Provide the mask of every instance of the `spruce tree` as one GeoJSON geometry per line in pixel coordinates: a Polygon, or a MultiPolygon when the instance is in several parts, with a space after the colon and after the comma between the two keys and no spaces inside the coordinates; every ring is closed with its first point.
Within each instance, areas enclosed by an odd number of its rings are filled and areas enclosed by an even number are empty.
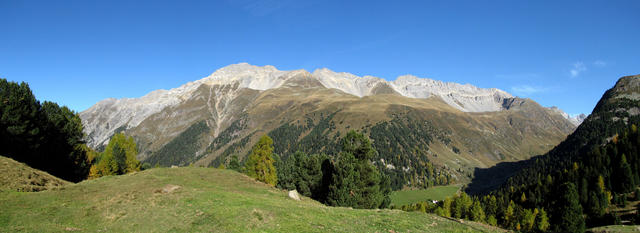
{"type": "Polygon", "coordinates": [[[548,230],[550,225],[547,213],[544,209],[541,209],[539,213],[536,217],[536,229],[541,232],[544,232],[548,230]]]}
{"type": "Polygon", "coordinates": [[[11,82],[0,78],[0,155],[7,156],[17,161],[23,162],[34,168],[39,169],[66,180],[76,182],[86,179],[90,166],[87,156],[89,149],[83,142],[84,135],[81,121],[77,113],[64,106],[60,106],[55,103],[46,101],[41,104],[34,96],[28,84],[11,82]]]}
{"type": "Polygon", "coordinates": [[[375,158],[377,152],[372,146],[370,141],[362,134],[351,130],[342,140],[342,149],[333,165],[333,172],[331,181],[328,187],[328,192],[326,201],[329,205],[344,206],[350,206],[356,208],[386,208],[390,203],[389,195],[390,193],[390,181],[372,164],[371,159],[375,158]]]}
{"type": "Polygon", "coordinates": [[[237,155],[235,154],[233,154],[229,162],[228,167],[229,169],[234,170],[238,172],[242,171],[241,170],[241,166],[237,155]]]}
{"type": "Polygon", "coordinates": [[[479,201],[477,200],[475,201],[474,201],[470,211],[470,219],[474,221],[480,222],[484,222],[485,220],[485,213],[479,201]]]}
{"type": "Polygon", "coordinates": [[[619,187],[619,192],[623,193],[627,193],[632,191],[636,187],[635,182],[633,177],[633,173],[630,165],[627,161],[625,154],[622,154],[620,160],[618,174],[619,174],[617,182],[619,187]]]}
{"type": "Polygon", "coordinates": [[[554,215],[555,222],[554,226],[556,232],[585,232],[585,222],[583,215],[582,207],[579,202],[579,197],[576,186],[572,182],[568,182],[561,185],[559,195],[560,193],[560,197],[557,202],[557,208],[554,215]]]}

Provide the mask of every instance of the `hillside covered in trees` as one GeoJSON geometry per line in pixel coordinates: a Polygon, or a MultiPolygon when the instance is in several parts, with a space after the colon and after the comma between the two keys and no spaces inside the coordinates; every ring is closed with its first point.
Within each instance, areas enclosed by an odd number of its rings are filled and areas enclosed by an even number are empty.
{"type": "Polygon", "coordinates": [[[588,227],[626,223],[640,224],[640,217],[637,210],[629,212],[618,211],[629,207],[628,202],[640,200],[640,173],[640,159],[639,154],[640,136],[638,130],[640,123],[640,76],[628,76],[620,79],[615,86],[605,93],[590,115],[575,132],[564,141],[546,154],[532,159],[519,165],[525,166],[498,188],[482,195],[468,196],[464,193],[435,205],[428,203],[419,203],[400,207],[404,210],[430,212],[442,215],[481,221],[519,231],[530,232],[542,231],[563,232],[582,232],[588,227]]]}
{"type": "Polygon", "coordinates": [[[621,219],[632,223],[640,220],[635,216],[621,215],[614,212],[617,206],[624,206],[631,197],[638,198],[638,191],[640,164],[639,150],[640,140],[638,129],[640,122],[640,76],[628,76],[620,79],[613,88],[607,91],[589,116],[577,130],[558,146],[545,155],[535,158],[529,167],[524,168],[511,178],[500,188],[489,194],[503,200],[515,201],[518,207],[523,209],[542,208],[550,211],[550,218],[554,231],[582,231],[585,225],[595,226],[621,223],[621,219]],[[569,216],[570,209],[575,211],[574,216],[569,216]],[[563,199],[568,194],[570,198],[563,199]]]}
{"type": "MultiPolygon", "coordinates": [[[[372,164],[371,159],[377,155],[377,151],[373,148],[369,139],[364,135],[352,130],[340,140],[339,152],[334,155],[316,154],[308,155],[300,151],[283,159],[273,153],[273,146],[274,142],[268,135],[263,135],[253,148],[244,165],[243,172],[259,181],[287,190],[296,190],[301,194],[331,206],[341,206],[365,209],[384,208],[389,207],[391,189],[389,177],[372,164]]],[[[236,167],[235,162],[228,164],[230,168],[236,167]]]]}

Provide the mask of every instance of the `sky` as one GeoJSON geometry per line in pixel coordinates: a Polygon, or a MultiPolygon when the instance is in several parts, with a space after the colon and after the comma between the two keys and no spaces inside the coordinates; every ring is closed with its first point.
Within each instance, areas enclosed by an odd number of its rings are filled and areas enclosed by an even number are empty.
{"type": "Polygon", "coordinates": [[[0,77],[13,81],[28,83],[38,99],[53,101],[81,112],[104,98],[140,97],[156,89],[170,89],[207,76],[221,67],[242,62],[263,66],[272,65],[281,70],[328,68],[338,72],[349,72],[360,76],[369,75],[391,80],[406,74],[450,82],[467,83],[485,88],[498,88],[520,97],[530,98],[545,106],[556,106],[571,114],[590,113],[602,94],[622,76],[640,74],[640,1],[519,1],[459,1],[315,1],[293,0],[181,1],[108,1],[72,0],[58,1],[0,0],[0,77]]]}

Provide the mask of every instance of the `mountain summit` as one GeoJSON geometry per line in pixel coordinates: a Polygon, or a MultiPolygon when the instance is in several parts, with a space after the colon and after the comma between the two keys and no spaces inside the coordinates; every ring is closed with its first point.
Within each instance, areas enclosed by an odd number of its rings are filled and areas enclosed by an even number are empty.
{"type": "MultiPolygon", "coordinates": [[[[162,110],[166,107],[176,105],[188,98],[202,85],[229,85],[237,89],[249,89],[262,91],[280,87],[296,74],[305,73],[308,78],[314,79],[327,88],[332,88],[359,97],[369,96],[381,93],[393,93],[411,98],[423,98],[438,97],[451,106],[463,112],[490,112],[504,110],[503,104],[505,99],[514,97],[510,94],[497,88],[479,88],[469,84],[464,85],[456,83],[440,81],[408,75],[400,76],[394,81],[387,81],[383,79],[371,76],[360,77],[349,73],[342,72],[338,73],[325,68],[317,69],[311,74],[304,70],[281,71],[270,65],[260,67],[244,63],[239,63],[220,68],[209,76],[174,89],[154,91],[140,98],[108,99],[99,102],[95,105],[81,113],[81,117],[87,121],[85,128],[89,138],[88,143],[93,147],[105,144],[109,136],[116,131],[135,127],[147,117],[162,110]],[[94,118],[98,115],[102,116],[100,120],[94,118]]],[[[558,109],[553,109],[578,126],[581,118],[573,118],[558,109]]]]}
{"type": "MultiPolygon", "coordinates": [[[[227,162],[230,155],[238,155],[241,159],[261,134],[268,134],[274,138],[275,153],[285,157],[298,150],[310,153],[334,153],[337,147],[336,140],[343,134],[353,129],[367,133],[380,153],[377,164],[385,167],[399,179],[409,179],[402,173],[410,173],[420,180],[409,185],[426,185],[430,182],[446,183],[459,178],[463,179],[475,167],[488,167],[500,161],[521,160],[547,151],[575,129],[577,122],[570,121],[567,114],[557,109],[545,108],[529,99],[521,99],[495,88],[487,89],[406,75],[390,81],[370,76],[361,77],[347,73],[340,73],[325,69],[318,69],[311,73],[304,70],[281,71],[272,66],[256,66],[244,63],[219,68],[209,76],[170,90],[156,90],[140,98],[106,99],[80,113],[89,145],[96,148],[104,146],[113,134],[124,131],[135,138],[140,148],[139,159],[152,164],[169,165],[216,165],[227,162]]],[[[396,180],[398,187],[412,182],[406,180],[396,180]]]]}

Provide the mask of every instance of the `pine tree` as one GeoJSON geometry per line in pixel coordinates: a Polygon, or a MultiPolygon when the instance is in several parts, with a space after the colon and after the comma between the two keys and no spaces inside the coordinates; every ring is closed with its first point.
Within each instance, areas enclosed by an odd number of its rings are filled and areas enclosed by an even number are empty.
{"type": "Polygon", "coordinates": [[[251,152],[245,165],[246,171],[248,176],[252,177],[259,181],[266,183],[270,185],[275,186],[277,182],[277,176],[276,169],[274,165],[275,161],[273,157],[273,141],[268,135],[263,135],[259,140],[254,146],[251,152]]]}
{"type": "Polygon", "coordinates": [[[55,103],[46,101],[41,104],[34,96],[28,84],[22,83],[9,82],[5,79],[0,79],[0,155],[7,156],[17,161],[23,162],[34,168],[39,169],[66,180],[76,182],[86,179],[89,170],[90,164],[87,158],[88,147],[83,142],[84,137],[81,120],[77,113],[64,106],[60,106],[55,103]]]}
{"type": "Polygon", "coordinates": [[[356,172],[356,166],[357,161],[352,154],[341,152],[338,156],[338,158],[333,167],[333,173],[331,182],[328,187],[327,204],[334,206],[345,206],[356,207],[356,199],[360,198],[359,196],[357,184],[360,177],[359,172],[356,172]]]}
{"type": "Polygon", "coordinates": [[[512,226],[515,220],[515,203],[511,200],[508,205],[507,208],[504,212],[502,225],[507,227],[512,226]]]}
{"type": "Polygon", "coordinates": [[[536,216],[536,229],[541,232],[544,232],[548,230],[550,225],[549,223],[549,219],[548,218],[547,213],[544,209],[540,209],[540,213],[536,216]]]}
{"type": "Polygon", "coordinates": [[[473,203],[472,199],[465,193],[463,191],[461,194],[454,197],[454,199],[452,207],[452,213],[453,217],[461,219],[462,218],[469,218],[471,207],[473,203]]]}
{"type": "Polygon", "coordinates": [[[634,180],[633,175],[630,164],[627,161],[625,154],[622,154],[620,159],[619,168],[618,173],[619,171],[619,179],[616,183],[620,186],[618,191],[622,193],[627,193],[633,191],[633,190],[636,186],[634,180]]]}
{"type": "Polygon", "coordinates": [[[536,215],[537,215],[539,211],[536,209],[533,210],[533,211],[529,209],[524,209],[522,218],[522,222],[521,226],[523,229],[523,231],[527,232],[532,231],[535,223],[536,215]]]}
{"type": "Polygon", "coordinates": [[[554,215],[555,220],[554,222],[555,232],[585,232],[585,222],[583,215],[582,207],[579,202],[579,196],[576,187],[573,183],[568,182],[561,185],[560,190],[560,197],[557,203],[558,207],[554,215]]]}
{"type": "Polygon", "coordinates": [[[238,157],[236,154],[233,154],[229,162],[228,167],[229,169],[234,170],[238,172],[240,172],[242,167],[239,162],[238,157]]]}
{"type": "Polygon", "coordinates": [[[377,151],[373,148],[370,141],[362,134],[351,130],[342,140],[342,150],[333,166],[332,180],[328,186],[327,203],[331,205],[342,206],[350,206],[356,208],[386,208],[390,203],[390,181],[372,164],[371,160],[377,155],[377,151]]]}
{"type": "Polygon", "coordinates": [[[484,222],[485,218],[485,213],[479,201],[475,200],[477,201],[474,201],[472,206],[471,208],[470,219],[474,221],[480,222],[484,222]]]}

